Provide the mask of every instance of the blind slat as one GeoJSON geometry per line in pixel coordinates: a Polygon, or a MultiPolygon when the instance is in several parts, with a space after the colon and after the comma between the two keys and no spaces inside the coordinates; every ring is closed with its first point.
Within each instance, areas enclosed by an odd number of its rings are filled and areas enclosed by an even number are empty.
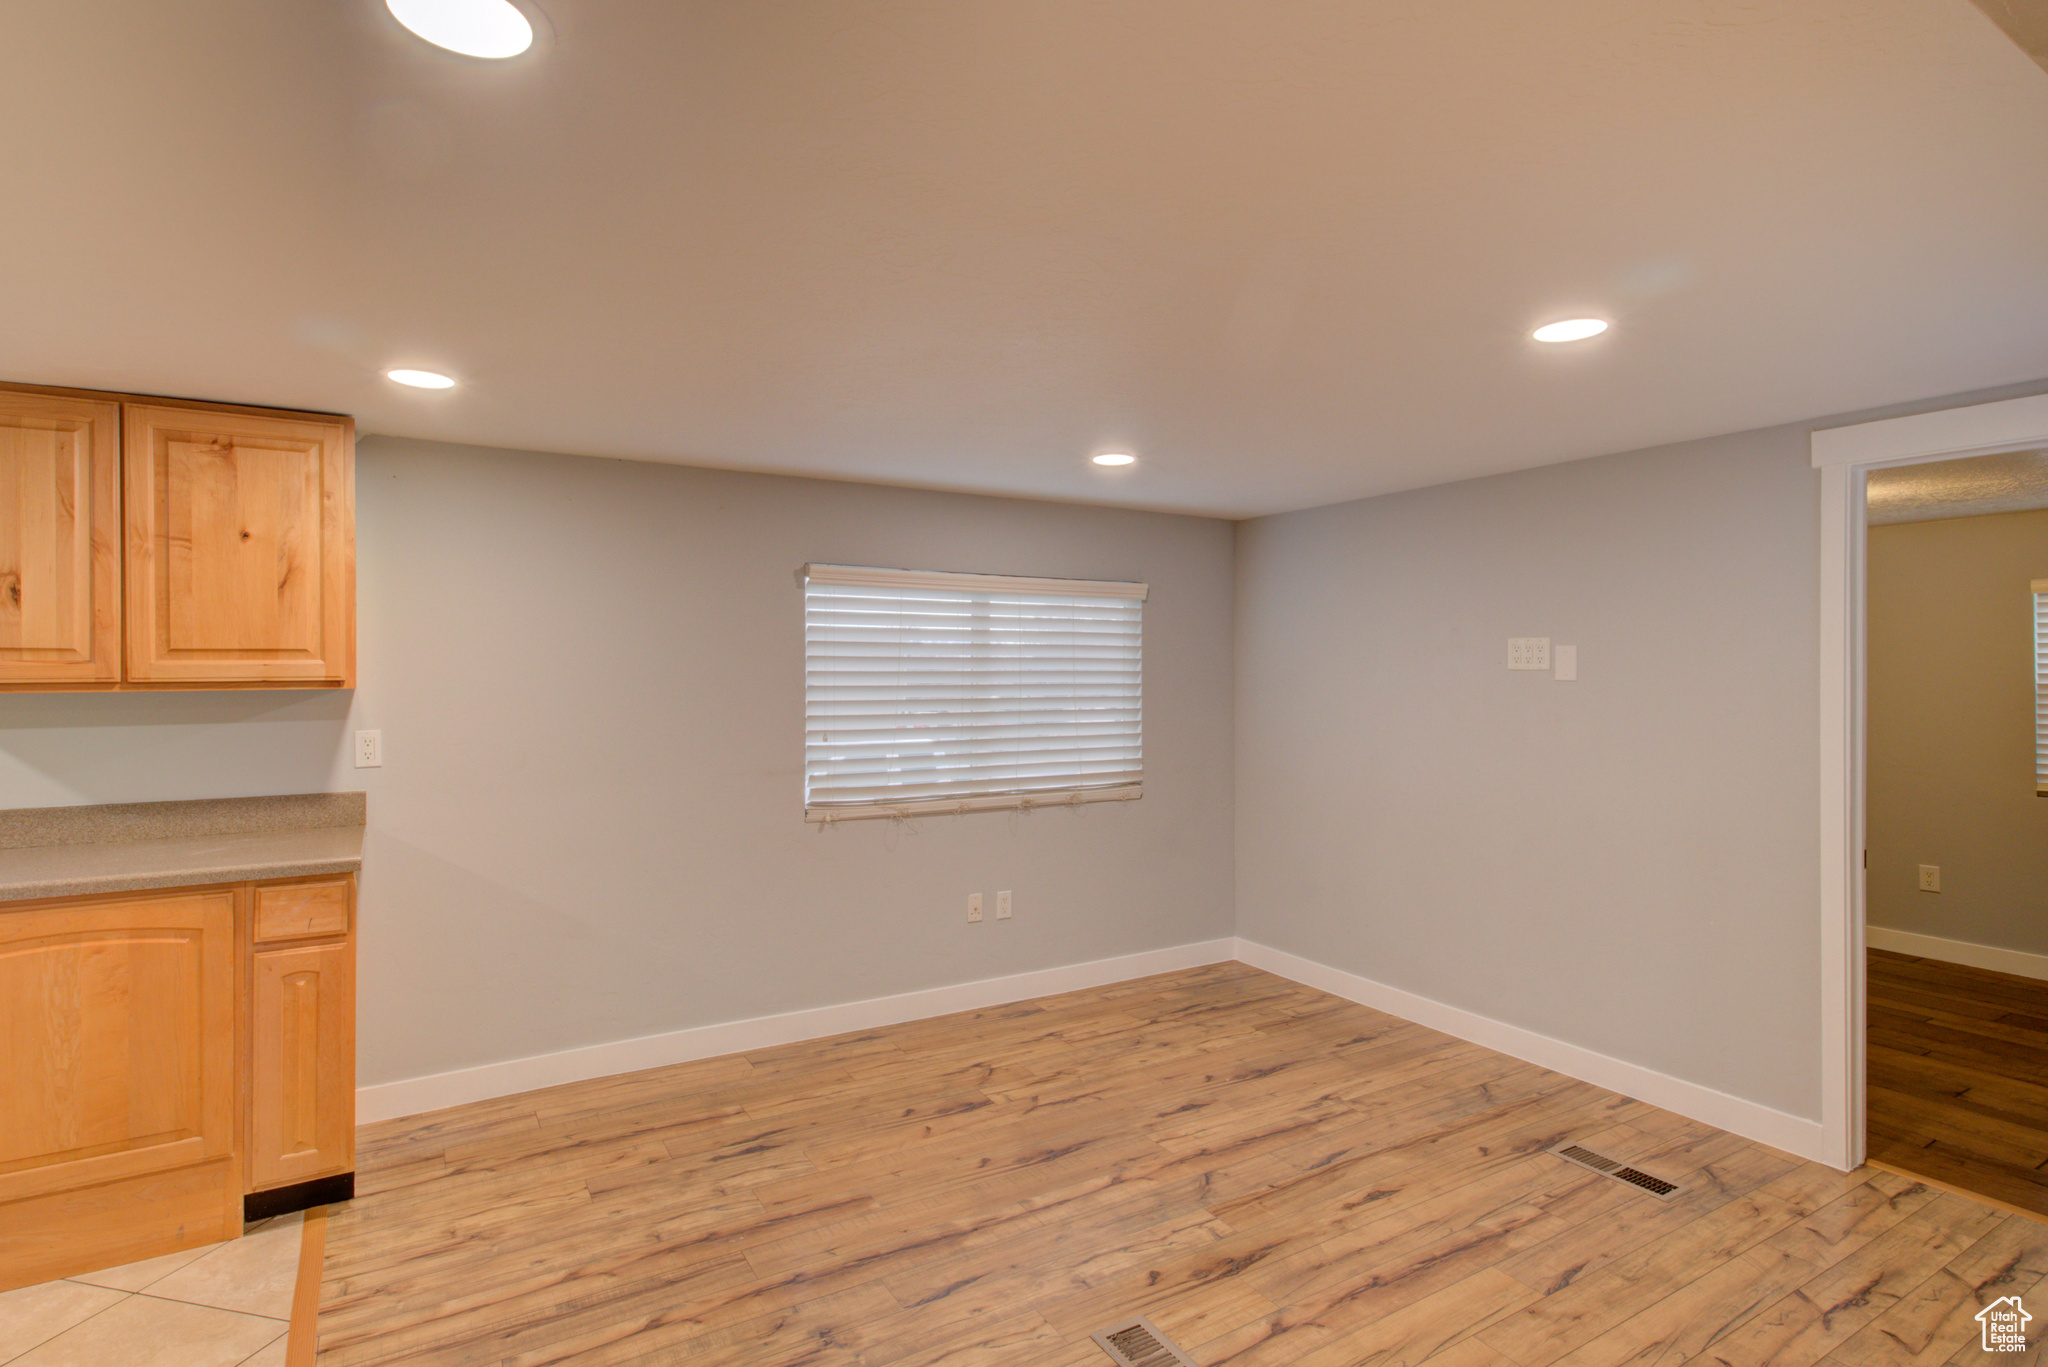
{"type": "Polygon", "coordinates": [[[1142,780],[1142,616],[1141,585],[1092,584],[1074,592],[1041,591],[1032,584],[1075,587],[1071,581],[1031,581],[1021,590],[993,577],[861,571],[855,583],[830,582],[810,577],[805,586],[806,806],[827,811],[1016,796],[1022,799],[1126,789],[1134,796],[1142,780]]]}

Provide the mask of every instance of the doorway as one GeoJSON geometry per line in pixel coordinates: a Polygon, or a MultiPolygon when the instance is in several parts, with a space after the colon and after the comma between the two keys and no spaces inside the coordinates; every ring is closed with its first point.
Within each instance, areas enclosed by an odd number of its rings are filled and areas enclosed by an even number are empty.
{"type": "Polygon", "coordinates": [[[1866,1124],[1868,1161],[2048,1217],[2048,803],[2037,795],[2048,789],[2048,641],[2048,448],[1881,468],[1867,475],[1865,569],[1866,1124]]]}
{"type": "Polygon", "coordinates": [[[1872,471],[1980,455],[2048,448],[2048,395],[2035,395],[1813,431],[1810,438],[1812,463],[1821,477],[1818,630],[1819,925],[1820,1115],[1808,1155],[1847,1171],[1865,1158],[1866,948],[1865,941],[1864,614],[1867,478],[1872,471]]]}

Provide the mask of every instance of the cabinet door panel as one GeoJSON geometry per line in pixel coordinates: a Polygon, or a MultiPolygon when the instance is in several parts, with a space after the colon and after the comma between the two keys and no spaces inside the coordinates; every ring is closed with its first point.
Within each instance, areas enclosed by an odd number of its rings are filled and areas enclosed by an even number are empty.
{"type": "Polygon", "coordinates": [[[230,1156],[234,1150],[235,960],[232,893],[213,892],[0,914],[0,1076],[0,1200],[10,1200],[230,1156]]]}
{"type": "Polygon", "coordinates": [[[128,677],[136,681],[204,683],[353,683],[353,514],[351,437],[347,424],[129,405],[124,414],[128,542],[128,677]]]}
{"type": "Polygon", "coordinates": [[[251,1187],[262,1189],[349,1170],[353,1162],[354,1096],[352,947],[347,942],[258,953],[254,956],[251,1187]]]}
{"type": "Polygon", "coordinates": [[[118,526],[118,406],[113,403],[0,391],[0,684],[116,682],[120,673],[118,526]]]}
{"type": "Polygon", "coordinates": [[[319,597],[320,452],[316,441],[285,448],[180,440],[166,442],[165,513],[169,557],[165,633],[171,652],[292,652],[317,658],[320,646],[319,597]]]}

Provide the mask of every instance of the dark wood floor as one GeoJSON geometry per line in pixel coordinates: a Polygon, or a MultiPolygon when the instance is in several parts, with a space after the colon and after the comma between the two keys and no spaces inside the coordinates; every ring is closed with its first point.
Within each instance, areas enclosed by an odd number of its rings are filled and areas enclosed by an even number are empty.
{"type": "MultiPolygon", "coordinates": [[[[555,1088],[363,1128],[357,1197],[329,1221],[318,1362],[330,1367],[1109,1367],[1088,1332],[1144,1312],[1204,1367],[1966,1367],[1984,1362],[1975,1315],[2000,1297],[2048,1290],[2048,1226],[1869,1166],[1845,1174],[1239,964],[1222,964],[1012,1005],[555,1088]],[[1685,1187],[1665,1202],[1546,1152],[1567,1137],[1685,1187]]],[[[2043,1313],[2028,1351],[2003,1361],[2036,1361],[2048,1329],[2043,1313]]]]}
{"type": "Polygon", "coordinates": [[[1868,1157],[1889,1165],[2048,1216],[2048,982],[1872,949],[1869,953],[1868,1157]]]}

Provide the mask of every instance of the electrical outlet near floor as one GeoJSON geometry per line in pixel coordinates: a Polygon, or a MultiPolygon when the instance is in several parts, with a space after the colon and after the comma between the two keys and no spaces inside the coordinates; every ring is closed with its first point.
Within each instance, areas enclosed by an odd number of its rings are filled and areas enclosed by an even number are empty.
{"type": "Polygon", "coordinates": [[[1939,866],[1926,864],[1918,865],[1918,887],[1922,892],[1939,893],[1941,889],[1941,870],[1939,866]]]}
{"type": "Polygon", "coordinates": [[[1549,638],[1510,638],[1508,642],[1508,670],[1548,671],[1551,667],[1551,642],[1549,638]]]}
{"type": "Polygon", "coordinates": [[[1012,893],[1008,890],[1001,890],[996,893],[996,920],[1012,919],[1012,893]]]}
{"type": "Polygon", "coordinates": [[[969,896],[967,900],[967,922],[972,923],[979,923],[983,921],[983,896],[980,892],[969,896]]]}

